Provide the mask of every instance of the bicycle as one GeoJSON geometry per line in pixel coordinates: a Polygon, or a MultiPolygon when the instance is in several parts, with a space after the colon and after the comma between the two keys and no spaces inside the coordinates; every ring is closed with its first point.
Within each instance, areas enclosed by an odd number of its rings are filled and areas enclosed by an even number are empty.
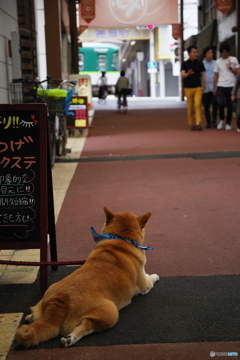
{"type": "Polygon", "coordinates": [[[122,109],[125,112],[127,112],[128,105],[127,100],[127,96],[132,94],[132,89],[128,88],[125,88],[121,89],[119,94],[118,95],[118,100],[117,105],[119,113],[122,109]]]}
{"type": "Polygon", "coordinates": [[[58,81],[54,80],[49,76],[43,81],[23,79],[13,79],[10,85],[12,94],[12,103],[47,103],[47,114],[49,134],[49,142],[51,165],[53,167],[56,159],[56,155],[61,156],[67,140],[66,124],[64,116],[68,114],[68,110],[71,101],[73,89],[76,85],[76,81],[68,81],[70,80],[58,81]],[[51,88],[49,84],[58,85],[58,88],[51,88]],[[47,88],[42,87],[42,83],[47,83],[47,88]],[[63,88],[70,85],[71,89],[63,88]]]}
{"type": "MultiPolygon", "coordinates": [[[[67,140],[66,121],[65,116],[69,114],[68,109],[70,105],[73,93],[73,89],[76,85],[76,81],[65,80],[60,82],[58,88],[51,88],[49,87],[45,90],[37,89],[37,94],[43,97],[46,101],[48,108],[50,124],[50,139],[52,158],[55,158],[51,161],[54,163],[55,159],[56,155],[61,156],[65,147],[67,140]]],[[[54,81],[55,85],[58,82],[54,81]]]]}

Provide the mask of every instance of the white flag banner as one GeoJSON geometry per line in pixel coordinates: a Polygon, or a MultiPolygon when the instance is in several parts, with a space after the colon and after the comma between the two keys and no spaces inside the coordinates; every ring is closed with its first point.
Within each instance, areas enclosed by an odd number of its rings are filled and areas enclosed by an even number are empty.
{"type": "Polygon", "coordinates": [[[81,26],[87,25],[91,27],[108,27],[106,26],[128,27],[146,25],[156,25],[178,23],[178,0],[95,0],[95,18],[88,23],[81,17],[81,7],[79,7],[80,21],[81,26]]]}

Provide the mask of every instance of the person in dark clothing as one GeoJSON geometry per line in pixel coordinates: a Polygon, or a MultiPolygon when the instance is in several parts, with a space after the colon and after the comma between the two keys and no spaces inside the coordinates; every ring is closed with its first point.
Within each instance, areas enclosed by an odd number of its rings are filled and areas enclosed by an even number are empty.
{"type": "Polygon", "coordinates": [[[189,55],[189,59],[183,62],[181,66],[181,75],[183,79],[185,95],[187,99],[187,108],[188,122],[190,126],[191,130],[202,130],[201,121],[202,123],[202,97],[203,91],[205,87],[206,81],[205,72],[205,68],[202,61],[198,60],[198,50],[196,46],[190,45],[187,50],[189,55]]]}
{"type": "Polygon", "coordinates": [[[121,101],[121,97],[123,97],[123,105],[126,106],[127,106],[127,104],[126,93],[122,93],[123,88],[124,89],[127,89],[129,85],[129,81],[127,77],[125,75],[125,71],[122,70],[116,84],[116,91],[118,95],[118,107],[120,108],[121,101]]]}

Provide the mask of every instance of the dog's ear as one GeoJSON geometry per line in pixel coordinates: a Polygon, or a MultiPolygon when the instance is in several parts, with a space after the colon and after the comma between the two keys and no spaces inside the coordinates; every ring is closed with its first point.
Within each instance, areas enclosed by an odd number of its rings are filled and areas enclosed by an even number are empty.
{"type": "Polygon", "coordinates": [[[150,212],[148,212],[140,216],[138,216],[138,220],[141,227],[142,228],[146,227],[145,226],[145,225],[151,216],[153,214],[150,212]]]}
{"type": "Polygon", "coordinates": [[[106,216],[106,223],[109,223],[114,216],[114,212],[113,214],[108,208],[104,206],[103,208],[106,216]]]}

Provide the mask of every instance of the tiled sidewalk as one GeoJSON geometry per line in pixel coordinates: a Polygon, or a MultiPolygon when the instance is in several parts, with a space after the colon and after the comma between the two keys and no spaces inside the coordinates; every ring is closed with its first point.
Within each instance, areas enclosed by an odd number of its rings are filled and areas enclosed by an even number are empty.
{"type": "MultiPolygon", "coordinates": [[[[53,179],[55,217],[56,222],[66,193],[66,192],[75,170],[77,163],[55,163],[52,173],[53,179]]],[[[0,314],[0,360],[5,360],[11,346],[15,332],[21,320],[23,313],[0,314]]],[[[0,265],[0,284],[20,284],[33,283],[35,280],[38,273],[39,267],[19,266],[14,266],[0,265]]],[[[40,250],[36,249],[31,250],[4,250],[0,251],[0,260],[23,261],[40,261],[40,250]]],[[[82,135],[76,130],[74,136],[68,138],[67,148],[71,149],[70,153],[65,156],[68,158],[79,158],[86,138],[87,131],[86,129],[82,135]]]]}

